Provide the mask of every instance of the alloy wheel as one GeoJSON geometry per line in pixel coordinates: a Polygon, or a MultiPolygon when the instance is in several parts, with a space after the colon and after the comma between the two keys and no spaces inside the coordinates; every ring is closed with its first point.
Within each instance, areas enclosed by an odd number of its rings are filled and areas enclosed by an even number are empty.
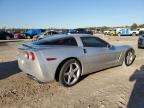
{"type": "Polygon", "coordinates": [[[133,64],[132,63],[134,59],[134,57],[133,52],[129,51],[127,54],[126,59],[127,65],[133,64]]]}
{"type": "Polygon", "coordinates": [[[76,63],[73,63],[69,64],[69,65],[64,74],[64,80],[67,85],[72,85],[77,82],[77,79],[78,81],[80,74],[80,70],[81,72],[79,64],[75,62],[76,63]]]}

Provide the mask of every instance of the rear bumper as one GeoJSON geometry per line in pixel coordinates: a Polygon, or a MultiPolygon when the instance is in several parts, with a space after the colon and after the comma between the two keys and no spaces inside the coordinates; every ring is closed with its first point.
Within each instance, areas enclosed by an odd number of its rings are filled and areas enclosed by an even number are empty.
{"type": "Polygon", "coordinates": [[[138,47],[143,48],[144,48],[144,44],[138,44],[138,47]]]}
{"type": "Polygon", "coordinates": [[[39,62],[32,63],[30,63],[34,61],[27,61],[23,59],[18,57],[18,64],[20,69],[27,74],[28,74],[36,78],[38,81],[42,82],[46,82],[54,80],[54,77],[52,77],[48,70],[46,70],[44,66],[38,63],[39,62]]]}
{"type": "Polygon", "coordinates": [[[140,47],[144,48],[144,40],[140,40],[140,38],[138,42],[138,47],[140,47]]]}

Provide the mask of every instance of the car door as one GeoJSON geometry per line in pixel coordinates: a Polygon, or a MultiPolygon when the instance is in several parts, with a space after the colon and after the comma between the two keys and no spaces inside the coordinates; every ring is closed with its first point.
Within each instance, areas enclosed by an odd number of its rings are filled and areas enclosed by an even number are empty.
{"type": "Polygon", "coordinates": [[[89,72],[93,72],[103,69],[108,68],[115,65],[119,58],[120,54],[120,52],[118,51],[116,51],[116,49],[106,42],[99,38],[95,37],[81,37],[81,38],[83,45],[85,56],[85,64],[87,65],[88,69],[87,69],[89,74],[89,72]]]}

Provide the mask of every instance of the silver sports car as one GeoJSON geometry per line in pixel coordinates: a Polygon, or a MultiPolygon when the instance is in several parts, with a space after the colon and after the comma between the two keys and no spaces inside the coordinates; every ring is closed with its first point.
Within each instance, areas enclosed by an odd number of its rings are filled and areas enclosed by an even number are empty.
{"type": "Polygon", "coordinates": [[[105,41],[95,36],[78,34],[80,35],[58,35],[50,37],[37,41],[31,43],[23,44],[19,47],[18,56],[18,60],[19,68],[24,72],[30,76],[38,81],[43,82],[45,82],[53,80],[59,81],[62,85],[67,87],[76,84],[81,76],[84,75],[94,72],[112,67],[119,66],[123,64],[123,62],[126,66],[130,66],[133,62],[135,58],[135,53],[134,49],[130,46],[125,45],[121,46],[116,46],[112,45],[105,41]]]}

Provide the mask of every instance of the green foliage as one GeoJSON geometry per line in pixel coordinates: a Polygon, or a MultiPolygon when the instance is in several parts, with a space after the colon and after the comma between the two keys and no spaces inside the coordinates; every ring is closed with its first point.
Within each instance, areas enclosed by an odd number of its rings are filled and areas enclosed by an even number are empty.
{"type": "Polygon", "coordinates": [[[132,23],[131,29],[134,30],[138,28],[138,26],[135,22],[133,25],[132,23]]]}
{"type": "Polygon", "coordinates": [[[144,24],[140,24],[142,25],[139,25],[139,28],[144,28],[144,24]]]}

